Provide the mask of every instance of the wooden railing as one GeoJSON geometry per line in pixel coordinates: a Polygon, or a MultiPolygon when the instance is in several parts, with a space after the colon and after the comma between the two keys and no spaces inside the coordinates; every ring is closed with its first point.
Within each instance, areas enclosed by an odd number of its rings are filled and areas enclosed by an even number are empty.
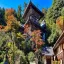
{"type": "Polygon", "coordinates": [[[61,64],[61,62],[59,61],[52,61],[52,64],[61,64]]]}

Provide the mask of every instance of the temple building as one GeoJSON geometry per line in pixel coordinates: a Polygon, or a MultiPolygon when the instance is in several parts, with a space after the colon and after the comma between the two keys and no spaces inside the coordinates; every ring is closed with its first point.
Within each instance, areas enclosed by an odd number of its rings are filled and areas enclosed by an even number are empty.
{"type": "MultiPolygon", "coordinates": [[[[26,8],[24,12],[23,17],[25,21],[24,28],[25,26],[24,30],[27,28],[27,32],[26,31],[23,31],[27,33],[27,34],[32,34],[30,33],[35,30],[39,30],[43,33],[41,34],[42,36],[42,40],[45,42],[46,28],[46,24],[44,19],[41,23],[40,25],[39,20],[44,17],[44,13],[42,13],[30,0],[30,2],[26,8]]],[[[44,47],[41,54],[42,54],[42,57],[45,57],[44,62],[44,64],[51,64],[51,62],[53,55],[53,48],[51,47],[44,47]]]]}
{"type": "Polygon", "coordinates": [[[53,48],[55,54],[54,55],[54,60],[60,61],[60,64],[64,64],[64,30],[56,42],[53,48]]]}
{"type": "Polygon", "coordinates": [[[54,45],[53,49],[54,51],[54,60],[56,61],[60,61],[60,64],[64,64],[64,17],[62,16],[61,16],[57,19],[56,23],[60,28],[62,32],[60,36],[54,45]],[[62,20],[61,21],[61,19],[62,19],[62,20]]]}
{"type": "Polygon", "coordinates": [[[44,13],[43,13],[30,1],[24,12],[23,17],[23,18],[25,22],[24,26],[24,27],[28,29],[28,31],[28,32],[26,33],[31,34],[32,31],[36,30],[40,30],[42,33],[42,40],[43,38],[45,42],[45,37],[46,25],[44,23],[41,25],[40,26],[39,20],[44,17],[44,13]],[[27,24],[29,26],[25,27],[27,24]],[[45,27],[42,26],[45,25],[45,27]],[[28,28],[28,27],[29,27],[30,28],[28,28]]]}

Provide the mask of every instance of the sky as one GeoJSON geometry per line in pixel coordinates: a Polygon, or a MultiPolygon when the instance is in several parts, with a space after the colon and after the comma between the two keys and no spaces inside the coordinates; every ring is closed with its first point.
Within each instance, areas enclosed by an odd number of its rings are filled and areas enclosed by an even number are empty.
{"type": "MultiPolygon", "coordinates": [[[[19,4],[20,5],[23,7],[24,6],[24,2],[29,3],[31,1],[29,0],[0,0],[0,7],[4,8],[2,7],[7,8],[12,8],[17,10],[19,4]]],[[[32,4],[33,2],[36,7],[37,5],[39,9],[42,10],[42,8],[49,8],[52,4],[53,0],[31,0],[32,2],[32,4]]]]}

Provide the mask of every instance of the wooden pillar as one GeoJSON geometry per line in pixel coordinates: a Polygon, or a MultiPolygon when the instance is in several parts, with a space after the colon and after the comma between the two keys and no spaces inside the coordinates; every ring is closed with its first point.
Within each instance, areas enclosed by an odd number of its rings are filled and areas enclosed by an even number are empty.
{"type": "Polygon", "coordinates": [[[63,46],[62,45],[63,53],[62,64],[64,64],[64,43],[62,44],[63,46]]]}
{"type": "Polygon", "coordinates": [[[63,32],[64,30],[64,16],[63,18],[63,32]]]}
{"type": "Polygon", "coordinates": [[[53,64],[53,57],[51,57],[51,64],[53,64]]]}
{"type": "Polygon", "coordinates": [[[35,63],[38,64],[38,60],[39,59],[35,58],[35,63]]]}
{"type": "Polygon", "coordinates": [[[62,64],[64,64],[64,48],[63,51],[63,55],[62,64]]]}
{"type": "Polygon", "coordinates": [[[46,61],[47,63],[46,58],[46,56],[44,54],[42,61],[43,59],[43,64],[47,64],[46,61]]]}

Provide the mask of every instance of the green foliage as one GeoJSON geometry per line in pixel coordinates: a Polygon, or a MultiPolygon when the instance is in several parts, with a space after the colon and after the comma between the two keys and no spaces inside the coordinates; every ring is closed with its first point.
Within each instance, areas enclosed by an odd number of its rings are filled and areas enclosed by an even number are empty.
{"type": "Polygon", "coordinates": [[[35,54],[33,52],[29,52],[31,53],[28,53],[28,60],[31,62],[33,62],[35,57],[35,54]]]}
{"type": "Polygon", "coordinates": [[[43,8],[42,10],[42,14],[43,12],[44,14],[43,20],[45,18],[47,13],[47,9],[43,8]]]}
{"type": "Polygon", "coordinates": [[[22,21],[21,20],[22,14],[21,16],[22,12],[22,9],[20,5],[18,7],[17,13],[17,17],[18,21],[22,21]]]}
{"type": "Polygon", "coordinates": [[[61,30],[54,22],[51,27],[51,33],[49,37],[48,36],[48,41],[50,44],[54,44],[58,38],[61,33],[61,30]]]}
{"type": "Polygon", "coordinates": [[[5,52],[4,51],[0,51],[0,62],[3,62],[4,60],[5,52]]]}
{"type": "Polygon", "coordinates": [[[56,20],[60,15],[61,17],[61,11],[64,6],[64,0],[54,0],[52,5],[51,8],[49,8],[46,16],[47,20],[47,22],[56,22],[56,20]]]}
{"type": "Polygon", "coordinates": [[[20,22],[19,22],[16,20],[15,19],[13,23],[12,21],[11,27],[11,31],[19,32],[18,31],[18,30],[20,26],[20,22]]]}
{"type": "Polygon", "coordinates": [[[45,16],[47,12],[47,9],[43,8],[42,10],[42,14],[43,12],[45,16]]]}
{"type": "MultiPolygon", "coordinates": [[[[11,64],[14,64],[15,61],[14,58],[16,58],[16,54],[17,54],[16,52],[18,52],[18,49],[15,42],[16,37],[14,33],[10,33],[8,32],[8,33],[4,33],[5,34],[1,33],[1,36],[3,40],[2,40],[2,43],[0,48],[1,50],[4,50],[5,53],[5,55],[7,54],[7,56],[12,58],[12,60],[10,60],[10,62],[11,64]],[[3,36],[4,36],[4,37],[3,36]]],[[[1,56],[4,56],[1,54],[1,56]]],[[[1,43],[1,42],[0,42],[1,43]]],[[[18,55],[19,55],[19,54],[18,55]]],[[[1,57],[2,58],[2,57],[1,57]]],[[[3,58],[4,58],[4,57],[3,58]]]]}
{"type": "Polygon", "coordinates": [[[22,17],[23,11],[21,5],[18,6],[17,15],[17,20],[21,22],[21,24],[24,24],[25,22],[22,17]]]}
{"type": "Polygon", "coordinates": [[[26,8],[27,7],[27,3],[25,1],[24,4],[24,12],[26,8]]]}
{"type": "Polygon", "coordinates": [[[25,22],[23,18],[21,16],[21,22],[20,20],[21,24],[25,24],[25,22]]]}
{"type": "Polygon", "coordinates": [[[46,43],[48,43],[53,46],[53,45],[57,40],[59,36],[62,32],[60,28],[53,22],[49,23],[50,22],[46,22],[47,26],[46,39],[46,43]]]}
{"type": "Polygon", "coordinates": [[[19,31],[16,35],[16,43],[19,49],[23,50],[26,54],[30,51],[32,50],[32,41],[30,41],[29,37],[25,38],[24,35],[20,32],[19,31]]]}
{"type": "MultiPolygon", "coordinates": [[[[11,9],[6,12],[7,14],[5,14],[5,11],[5,10],[0,8],[0,24],[4,25],[4,23],[3,23],[5,19],[4,16],[4,14],[6,18],[7,18],[8,13],[9,14],[8,18],[10,19],[7,19],[9,21],[7,22],[11,21],[12,23],[7,24],[11,26],[10,27],[11,29],[9,31],[5,32],[0,31],[0,50],[1,48],[0,53],[0,62],[4,63],[2,62],[6,61],[2,59],[7,59],[3,56],[7,55],[7,57],[9,57],[8,59],[10,63],[13,64],[18,60],[20,60],[20,64],[26,64],[26,61],[29,60],[30,62],[34,61],[35,55],[32,51],[33,51],[34,43],[31,41],[29,36],[24,37],[24,35],[20,32],[18,30],[22,23],[23,25],[25,22],[23,18],[22,19],[23,10],[22,12],[22,8],[23,7],[19,6],[18,7],[17,13],[15,10],[11,9]],[[10,58],[12,59],[10,61],[9,58],[10,58]],[[18,22],[19,21],[21,22],[18,22]]],[[[46,42],[51,43],[49,44],[54,44],[61,33],[61,31],[59,27],[55,24],[56,20],[60,15],[64,16],[64,7],[63,9],[64,5],[64,1],[62,0],[54,0],[53,4],[49,10],[48,8],[48,11],[45,9],[44,8],[42,12],[45,14],[44,17],[40,20],[40,24],[44,18],[46,21],[47,28],[46,37],[46,42]]],[[[40,57],[41,51],[41,49],[36,52],[36,57],[37,57],[40,62],[41,60],[41,55],[40,57]]],[[[24,11],[27,6],[27,3],[24,3],[24,11]]],[[[7,27],[9,27],[8,25],[7,27]]]]}
{"type": "Polygon", "coordinates": [[[60,28],[55,24],[58,17],[62,15],[63,13],[64,1],[62,0],[54,0],[52,6],[48,9],[45,20],[46,20],[47,29],[46,38],[47,39],[46,42],[52,44],[50,45],[54,44],[61,33],[62,32],[60,28]]]}
{"type": "Polygon", "coordinates": [[[9,34],[4,32],[0,31],[0,48],[3,46],[4,47],[7,41],[10,39],[9,34]]]}
{"type": "Polygon", "coordinates": [[[64,6],[61,11],[61,15],[64,16],[64,6]]]}
{"type": "Polygon", "coordinates": [[[25,53],[26,54],[31,51],[32,51],[32,43],[29,39],[27,42],[27,39],[24,39],[22,42],[21,40],[20,47],[25,53]]]}
{"type": "Polygon", "coordinates": [[[5,14],[5,9],[4,8],[0,8],[0,25],[6,25],[4,16],[5,14]]]}
{"type": "Polygon", "coordinates": [[[19,51],[18,49],[17,53],[21,53],[19,54],[20,56],[20,63],[23,64],[21,63],[25,64],[26,62],[26,57],[23,51],[19,51]]]}

